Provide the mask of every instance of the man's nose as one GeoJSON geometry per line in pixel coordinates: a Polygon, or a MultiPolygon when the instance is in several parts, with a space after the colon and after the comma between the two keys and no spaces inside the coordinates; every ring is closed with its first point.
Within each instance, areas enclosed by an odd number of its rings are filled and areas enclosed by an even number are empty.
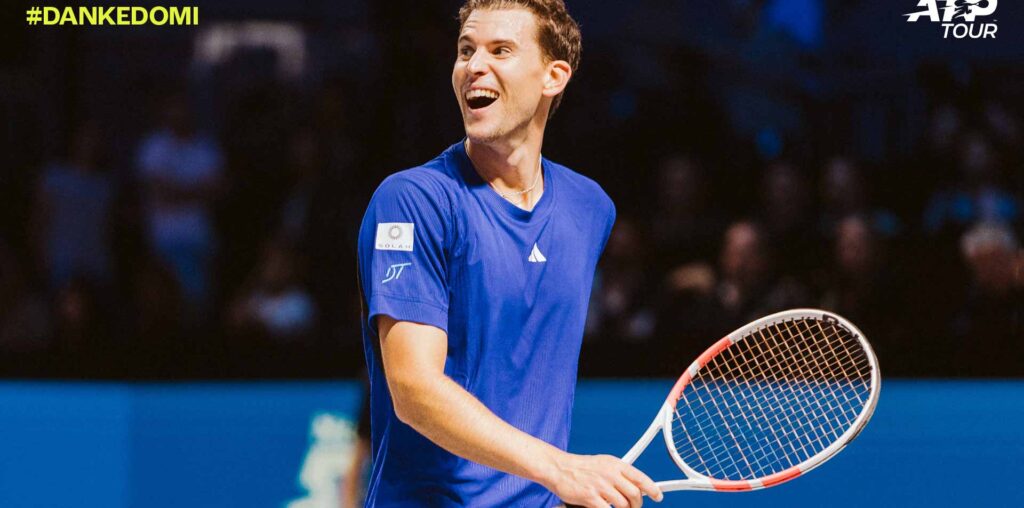
{"type": "Polygon", "coordinates": [[[467,70],[473,74],[482,74],[486,72],[488,64],[485,51],[475,51],[467,63],[467,70]]]}

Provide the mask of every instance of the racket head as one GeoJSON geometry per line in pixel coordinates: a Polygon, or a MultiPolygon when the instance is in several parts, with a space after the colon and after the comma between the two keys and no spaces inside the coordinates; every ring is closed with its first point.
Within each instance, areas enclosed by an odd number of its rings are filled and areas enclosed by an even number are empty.
{"type": "Polygon", "coordinates": [[[833,313],[815,309],[795,309],[770,315],[741,327],[714,344],[694,361],[679,379],[663,406],[661,427],[670,456],[690,480],[679,482],[679,487],[726,491],[746,491],[778,485],[821,465],[852,441],[867,424],[877,404],[881,380],[877,359],[863,333],[849,321],[833,313]]]}

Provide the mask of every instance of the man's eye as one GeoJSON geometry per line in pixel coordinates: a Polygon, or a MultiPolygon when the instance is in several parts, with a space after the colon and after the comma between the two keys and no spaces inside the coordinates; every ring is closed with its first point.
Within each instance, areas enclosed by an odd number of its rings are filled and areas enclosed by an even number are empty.
{"type": "Polygon", "coordinates": [[[459,49],[458,53],[460,57],[468,58],[468,57],[472,56],[473,52],[473,49],[467,46],[468,47],[463,47],[459,49]]]}
{"type": "Polygon", "coordinates": [[[511,54],[511,49],[507,47],[503,46],[502,47],[498,47],[494,52],[495,54],[500,55],[507,55],[511,54]]]}

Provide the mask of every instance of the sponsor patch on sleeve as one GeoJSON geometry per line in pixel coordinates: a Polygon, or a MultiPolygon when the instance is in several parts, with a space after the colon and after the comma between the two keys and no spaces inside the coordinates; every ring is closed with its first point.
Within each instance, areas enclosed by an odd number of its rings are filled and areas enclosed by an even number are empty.
{"type": "Polygon", "coordinates": [[[414,251],[414,223],[378,223],[376,237],[375,250],[405,251],[410,252],[414,251]]]}

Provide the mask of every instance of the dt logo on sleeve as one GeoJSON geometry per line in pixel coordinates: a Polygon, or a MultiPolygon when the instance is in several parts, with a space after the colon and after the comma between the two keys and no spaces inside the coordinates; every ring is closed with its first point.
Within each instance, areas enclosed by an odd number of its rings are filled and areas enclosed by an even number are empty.
{"type": "Polygon", "coordinates": [[[399,264],[394,264],[389,267],[386,273],[385,278],[382,282],[384,284],[400,278],[405,268],[412,265],[412,263],[401,263],[399,264]]]}

